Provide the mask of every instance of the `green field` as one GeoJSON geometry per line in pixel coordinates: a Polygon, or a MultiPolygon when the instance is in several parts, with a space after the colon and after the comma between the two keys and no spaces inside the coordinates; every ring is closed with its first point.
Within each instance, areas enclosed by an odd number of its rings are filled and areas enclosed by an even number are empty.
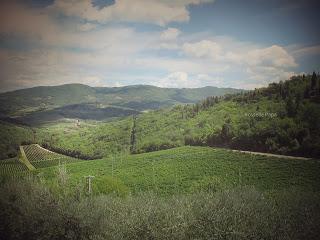
{"type": "MultiPolygon", "coordinates": [[[[302,188],[305,190],[316,191],[320,191],[319,181],[320,183],[320,161],[316,160],[307,160],[289,159],[254,155],[243,153],[238,153],[223,149],[204,147],[180,147],[178,148],[149,153],[126,156],[118,156],[99,160],[85,161],[67,165],[67,171],[69,175],[70,184],[74,186],[84,181],[84,177],[88,175],[95,176],[93,183],[98,185],[107,183],[111,179],[128,189],[128,193],[138,193],[151,191],[157,194],[164,195],[168,195],[188,193],[211,190],[215,191],[224,188],[232,188],[238,186],[251,185],[262,191],[267,191],[280,190],[290,188],[302,188]]],[[[56,172],[56,166],[39,170],[47,180],[54,181],[56,172]]]]}

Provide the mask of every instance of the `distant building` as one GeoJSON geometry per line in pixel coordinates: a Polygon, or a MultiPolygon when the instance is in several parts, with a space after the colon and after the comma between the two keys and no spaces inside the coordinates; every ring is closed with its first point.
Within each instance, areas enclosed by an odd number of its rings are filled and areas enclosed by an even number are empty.
{"type": "Polygon", "coordinates": [[[76,121],[76,125],[75,123],[76,127],[80,127],[80,122],[78,118],[76,121]]]}

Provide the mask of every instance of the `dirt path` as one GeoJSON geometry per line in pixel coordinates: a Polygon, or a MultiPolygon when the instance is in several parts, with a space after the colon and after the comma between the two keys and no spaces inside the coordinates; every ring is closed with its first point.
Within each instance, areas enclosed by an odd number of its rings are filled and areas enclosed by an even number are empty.
{"type": "Polygon", "coordinates": [[[250,154],[257,155],[268,156],[280,158],[292,159],[307,160],[312,160],[310,159],[316,160],[312,158],[301,157],[291,156],[275,154],[259,152],[246,151],[238,150],[232,150],[230,151],[237,152],[250,154]]]}

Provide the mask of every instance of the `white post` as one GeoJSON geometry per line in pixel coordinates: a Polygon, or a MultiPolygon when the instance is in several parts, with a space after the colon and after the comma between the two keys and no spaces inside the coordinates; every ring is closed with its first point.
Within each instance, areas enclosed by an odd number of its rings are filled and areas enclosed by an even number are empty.
{"type": "Polygon", "coordinates": [[[94,179],[94,176],[89,176],[91,175],[84,177],[86,178],[88,193],[91,194],[92,192],[91,181],[93,177],[94,179]]]}

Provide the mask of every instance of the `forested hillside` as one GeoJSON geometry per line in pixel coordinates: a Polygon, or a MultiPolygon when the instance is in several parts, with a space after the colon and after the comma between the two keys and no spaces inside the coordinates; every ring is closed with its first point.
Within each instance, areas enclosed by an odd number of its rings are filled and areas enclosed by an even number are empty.
{"type": "Polygon", "coordinates": [[[116,121],[106,122],[95,122],[81,121],[80,126],[73,122],[55,123],[37,128],[32,128],[34,134],[29,137],[31,141],[42,143],[60,153],[81,156],[90,159],[122,153],[140,153],[161,150],[186,145],[218,146],[227,148],[311,157],[320,157],[320,134],[318,130],[320,126],[320,109],[319,76],[314,75],[296,76],[284,82],[270,84],[268,87],[254,90],[249,92],[227,95],[220,97],[209,97],[197,104],[177,105],[171,108],[165,108],[131,116],[116,121]]]}
{"type": "Polygon", "coordinates": [[[159,110],[149,114],[140,115],[137,119],[137,138],[135,152],[152,151],[182,145],[200,145],[229,147],[237,149],[316,157],[320,157],[320,134],[318,130],[320,126],[320,106],[319,77],[314,73],[313,75],[292,77],[289,81],[269,84],[269,87],[234,95],[227,95],[222,98],[210,97],[198,104],[185,106],[178,106],[170,110],[159,110]]]}

